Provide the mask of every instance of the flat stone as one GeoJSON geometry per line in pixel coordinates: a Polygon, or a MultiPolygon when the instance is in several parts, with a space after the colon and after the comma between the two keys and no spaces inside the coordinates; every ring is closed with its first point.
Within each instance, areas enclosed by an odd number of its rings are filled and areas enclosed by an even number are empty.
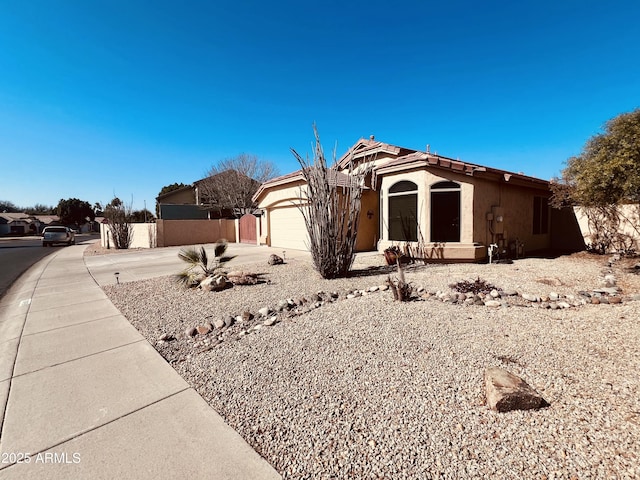
{"type": "Polygon", "coordinates": [[[506,412],[514,410],[523,410],[543,408],[549,406],[542,396],[519,377],[499,367],[489,367],[485,372],[485,389],[487,404],[488,407],[499,412],[506,412]]]}
{"type": "Polygon", "coordinates": [[[380,285],[379,287],[380,291],[385,291],[389,289],[389,286],[385,284],[386,285],[380,285]]]}
{"type": "Polygon", "coordinates": [[[619,304],[622,302],[622,298],[617,296],[611,296],[613,297],[609,297],[609,303],[612,304],[619,304]]]}
{"type": "Polygon", "coordinates": [[[224,328],[225,326],[225,321],[221,319],[219,319],[214,322],[214,324],[215,328],[220,329],[224,328]]]}
{"type": "Polygon", "coordinates": [[[532,302],[536,302],[540,301],[540,298],[538,296],[530,294],[523,293],[522,296],[522,298],[528,301],[532,302]]]}
{"type": "Polygon", "coordinates": [[[592,290],[596,293],[606,294],[613,295],[617,293],[618,293],[618,288],[614,287],[605,287],[592,290]]]}
{"type": "Polygon", "coordinates": [[[494,308],[499,307],[501,306],[501,302],[497,300],[488,300],[484,302],[484,305],[488,307],[492,307],[494,308]]]}
{"type": "Polygon", "coordinates": [[[517,296],[518,294],[519,293],[515,290],[503,290],[502,293],[503,296],[517,296]]]}
{"type": "Polygon", "coordinates": [[[559,294],[555,292],[550,292],[548,296],[550,301],[554,301],[554,302],[558,300],[559,298],[559,294]]]}
{"type": "Polygon", "coordinates": [[[369,292],[374,292],[378,291],[380,287],[378,286],[373,286],[368,288],[369,292]]]}
{"type": "Polygon", "coordinates": [[[354,294],[350,293],[351,294],[347,294],[346,297],[348,299],[352,299],[356,297],[354,294]]]}
{"type": "Polygon", "coordinates": [[[558,307],[564,309],[569,308],[572,306],[568,303],[563,301],[559,302],[558,303],[558,307]]]}
{"type": "Polygon", "coordinates": [[[276,324],[277,322],[277,317],[271,317],[263,322],[263,325],[268,326],[272,326],[276,324]]]}
{"type": "Polygon", "coordinates": [[[269,307],[263,307],[258,310],[258,313],[262,316],[266,317],[270,312],[270,311],[269,307]]]}
{"type": "Polygon", "coordinates": [[[599,298],[597,297],[592,297],[591,299],[591,303],[596,305],[601,303],[599,298]]]}

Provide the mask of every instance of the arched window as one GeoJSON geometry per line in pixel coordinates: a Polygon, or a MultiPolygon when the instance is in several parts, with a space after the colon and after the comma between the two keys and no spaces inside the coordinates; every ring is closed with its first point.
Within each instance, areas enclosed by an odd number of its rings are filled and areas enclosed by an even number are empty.
{"type": "Polygon", "coordinates": [[[461,189],[459,184],[449,181],[444,181],[432,185],[430,190],[430,222],[431,242],[460,242],[460,233],[461,189]]]}
{"type": "Polygon", "coordinates": [[[389,228],[389,240],[402,241],[417,241],[418,223],[418,215],[417,211],[418,199],[417,185],[413,182],[409,181],[400,181],[390,187],[388,195],[389,228]]]}

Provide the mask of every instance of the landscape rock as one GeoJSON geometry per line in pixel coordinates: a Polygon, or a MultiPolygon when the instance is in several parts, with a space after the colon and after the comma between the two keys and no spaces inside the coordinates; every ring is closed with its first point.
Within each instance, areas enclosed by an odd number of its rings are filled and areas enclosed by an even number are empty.
{"type": "Polygon", "coordinates": [[[225,321],[221,319],[219,319],[214,322],[215,329],[221,329],[225,327],[225,321]]]}
{"type": "Polygon", "coordinates": [[[550,292],[549,295],[549,300],[554,302],[558,300],[559,298],[559,294],[555,292],[550,292]]]}
{"type": "Polygon", "coordinates": [[[197,333],[201,335],[205,335],[211,332],[212,329],[211,329],[209,325],[200,325],[196,327],[197,333]]]}
{"type": "Polygon", "coordinates": [[[514,410],[523,410],[543,408],[549,406],[542,396],[519,377],[499,367],[489,367],[485,372],[485,389],[487,404],[488,407],[499,412],[506,412],[514,410]]]}
{"type": "Polygon", "coordinates": [[[524,293],[522,294],[522,298],[528,301],[533,302],[539,302],[540,300],[540,298],[538,296],[530,294],[524,293]]]}
{"type": "Polygon", "coordinates": [[[263,307],[258,310],[258,312],[261,316],[266,317],[270,312],[271,311],[269,307],[263,307]]]}
{"type": "Polygon", "coordinates": [[[197,327],[191,327],[187,329],[186,328],[185,335],[189,337],[194,337],[198,332],[196,328],[197,327]]]}
{"type": "Polygon", "coordinates": [[[492,307],[494,308],[499,307],[501,306],[501,302],[497,300],[488,300],[484,302],[484,305],[488,307],[492,307]]]}
{"type": "Polygon", "coordinates": [[[233,316],[227,315],[226,317],[225,315],[224,322],[226,327],[229,327],[233,325],[235,321],[235,319],[233,316]]]}
{"type": "Polygon", "coordinates": [[[610,304],[618,304],[622,302],[622,298],[618,296],[612,296],[608,298],[610,304]]]}
{"type": "Polygon", "coordinates": [[[214,275],[206,277],[203,281],[200,282],[199,286],[202,290],[209,291],[217,291],[222,290],[227,287],[227,282],[226,278],[222,275],[214,275]]]}
{"type": "Polygon", "coordinates": [[[284,263],[284,259],[275,254],[271,254],[269,257],[268,262],[269,265],[280,265],[284,263]]]}
{"type": "Polygon", "coordinates": [[[253,318],[253,314],[248,311],[244,311],[241,317],[243,322],[246,322],[252,319],[253,318]]]}
{"type": "Polygon", "coordinates": [[[596,293],[612,295],[614,295],[618,292],[618,288],[614,287],[603,287],[605,288],[600,288],[592,290],[596,293]]]}
{"type": "Polygon", "coordinates": [[[268,326],[272,326],[276,324],[277,322],[277,316],[276,318],[275,316],[268,319],[263,322],[263,325],[268,326]]]}

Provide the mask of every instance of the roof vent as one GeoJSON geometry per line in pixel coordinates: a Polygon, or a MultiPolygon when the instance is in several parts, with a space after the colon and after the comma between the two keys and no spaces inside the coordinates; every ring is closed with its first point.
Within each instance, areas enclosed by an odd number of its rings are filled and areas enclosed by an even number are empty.
{"type": "Polygon", "coordinates": [[[370,139],[372,142],[375,138],[375,136],[374,135],[370,135],[370,139]]]}
{"type": "Polygon", "coordinates": [[[426,147],[426,153],[430,153],[430,144],[427,144],[426,147]]]}

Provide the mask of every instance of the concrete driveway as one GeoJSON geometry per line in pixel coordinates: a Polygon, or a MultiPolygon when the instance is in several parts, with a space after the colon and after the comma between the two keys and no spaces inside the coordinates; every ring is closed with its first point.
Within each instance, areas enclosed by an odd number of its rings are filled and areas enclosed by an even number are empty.
{"type": "MultiPolygon", "coordinates": [[[[176,274],[184,268],[185,263],[178,258],[178,253],[182,247],[176,246],[110,254],[84,257],[85,264],[96,281],[100,286],[109,285],[116,283],[115,271],[119,273],[119,282],[129,282],[169,275],[176,274]]],[[[230,243],[227,250],[227,255],[237,257],[227,264],[231,269],[244,264],[266,262],[271,254],[275,254],[286,259],[297,259],[311,261],[310,252],[295,250],[286,250],[283,255],[283,249],[245,244],[230,243]]],[[[213,259],[214,244],[208,244],[204,247],[213,259]]]]}

